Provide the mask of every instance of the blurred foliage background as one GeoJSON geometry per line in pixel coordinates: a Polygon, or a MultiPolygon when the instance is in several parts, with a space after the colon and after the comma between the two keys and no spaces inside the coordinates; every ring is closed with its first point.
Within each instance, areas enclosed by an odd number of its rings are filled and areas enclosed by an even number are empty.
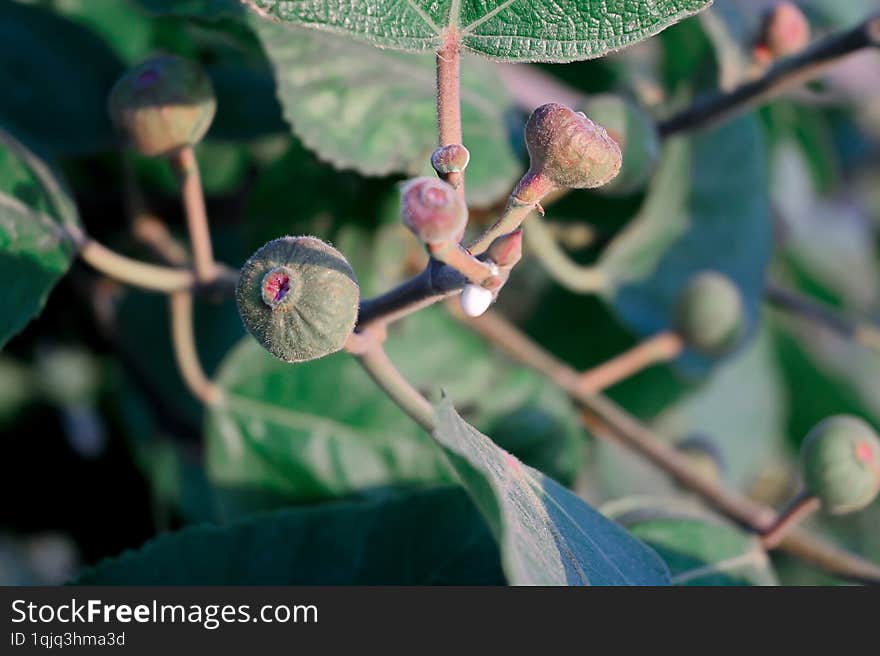
{"type": "MultiPolygon", "coordinates": [[[[528,253],[499,300],[499,308],[552,352],[579,369],[598,364],[664,325],[663,300],[675,282],[700,267],[722,268],[747,292],[751,322],[749,342],[721,362],[680,361],[645,371],[610,390],[612,397],[675,444],[700,436],[720,455],[719,476],[756,498],[779,508],[797,487],[796,450],[810,427],[829,414],[853,413],[880,427],[880,356],[762,303],[763,282],[770,278],[848,313],[880,320],[880,52],[868,51],[852,56],[821,79],[717,129],[695,136],[689,164],[679,168],[667,193],[678,218],[654,220],[622,240],[646,200],[644,188],[624,194],[574,193],[548,209],[547,220],[577,263],[601,262],[614,244],[622,267],[644,255],[636,239],[663,245],[651,275],[624,276],[609,296],[578,295],[561,288],[528,253]],[[594,239],[581,240],[585,223],[594,239]]],[[[200,355],[207,370],[245,401],[236,412],[205,412],[184,387],[173,365],[165,298],[117,286],[78,263],[53,291],[44,311],[0,353],[0,584],[56,583],[75,577],[81,568],[187,524],[221,521],[260,509],[318,504],[342,497],[379,497],[389,488],[435,483],[445,476],[416,426],[380,394],[352,360],[343,354],[292,368],[271,360],[245,336],[233,302],[200,301],[196,320],[200,355]],[[280,426],[265,407],[297,409],[300,424],[280,426]],[[346,441],[345,431],[371,436],[363,448],[346,441]]],[[[198,146],[217,258],[237,267],[263,242],[284,234],[314,234],[332,242],[354,264],[365,295],[381,292],[416,269],[424,255],[397,221],[397,183],[426,170],[435,137],[431,58],[384,51],[319,32],[253,26],[228,18],[209,21],[187,6],[150,0],[3,0],[0,11],[0,124],[63,172],[91,235],[125,253],[155,260],[149,222],[160,220],[185,239],[176,182],[166,163],[120,152],[105,107],[107,91],[126,68],[156,52],[170,52],[202,62],[217,88],[218,114],[206,141],[198,146]]],[[[474,226],[489,222],[525,166],[521,127],[546,90],[585,102],[591,94],[611,92],[633,98],[659,117],[698,94],[734,84],[748,59],[764,2],[717,0],[712,10],[670,28],[657,37],[604,59],[557,65],[507,65],[464,59],[465,141],[472,151],[468,188],[474,226]]],[[[594,505],[642,495],[688,501],[688,494],[622,448],[590,438],[569,400],[540,377],[514,365],[436,307],[404,322],[390,337],[390,354],[412,381],[431,393],[446,387],[463,416],[516,455],[575,489],[594,505]]],[[[880,562],[880,504],[851,517],[810,520],[815,527],[858,553],[880,562]]],[[[802,0],[815,37],[853,26],[879,6],[875,0],[802,0]]],[[[774,555],[775,572],[784,583],[832,582],[793,560],[774,555]]]]}

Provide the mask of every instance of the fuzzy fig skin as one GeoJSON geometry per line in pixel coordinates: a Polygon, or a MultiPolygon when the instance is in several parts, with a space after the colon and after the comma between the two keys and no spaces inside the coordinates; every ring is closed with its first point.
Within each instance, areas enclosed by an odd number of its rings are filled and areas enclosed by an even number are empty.
{"type": "Polygon", "coordinates": [[[435,150],[431,158],[431,162],[434,169],[439,175],[447,175],[451,173],[463,172],[469,163],[470,154],[466,147],[460,144],[449,144],[451,145],[442,146],[435,150]]]}
{"type": "Polygon", "coordinates": [[[736,348],[745,332],[744,309],[741,296],[736,286],[731,280],[719,273],[711,271],[707,271],[698,274],[691,279],[676,305],[674,321],[676,331],[680,334],[689,348],[705,355],[716,357],[726,354],[736,348]]]}
{"type": "Polygon", "coordinates": [[[216,100],[210,79],[198,64],[173,56],[162,56],[145,61],[125,74],[114,86],[110,93],[108,107],[113,122],[135,150],[147,156],[170,155],[183,148],[198,143],[208,130],[216,111],[216,100]]]}
{"type": "Polygon", "coordinates": [[[819,499],[824,510],[831,514],[839,515],[860,510],[872,502],[880,491],[880,440],[874,430],[863,420],[854,416],[839,415],[825,419],[812,429],[801,448],[801,455],[804,478],[807,490],[819,499]]]}
{"type": "Polygon", "coordinates": [[[342,349],[356,324],[359,302],[359,287],[353,270],[341,253],[317,238],[308,236],[294,237],[287,236],[271,241],[255,252],[242,268],[236,290],[236,299],[242,321],[249,332],[275,357],[293,363],[319,358],[342,349]]]}
{"type": "Polygon", "coordinates": [[[596,124],[584,115],[558,103],[548,103],[535,109],[528,120],[525,130],[526,142],[531,161],[530,170],[532,174],[546,178],[559,188],[595,188],[606,184],[619,173],[622,162],[621,148],[608,134],[604,128],[596,124]]]}
{"type": "Polygon", "coordinates": [[[439,244],[458,241],[466,226],[468,218],[467,208],[463,200],[454,187],[442,180],[430,177],[419,177],[410,181],[402,188],[401,217],[404,224],[425,244],[439,244]]]}

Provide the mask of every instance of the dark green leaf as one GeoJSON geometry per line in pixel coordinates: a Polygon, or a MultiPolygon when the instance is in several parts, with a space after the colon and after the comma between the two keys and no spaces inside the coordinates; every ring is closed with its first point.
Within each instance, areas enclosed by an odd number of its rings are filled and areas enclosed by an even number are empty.
{"type": "Polygon", "coordinates": [[[451,30],[459,31],[464,48],[497,60],[564,62],[593,58],[648,38],[674,23],[708,6],[712,0],[608,0],[600,3],[583,0],[566,0],[562,2],[513,0],[486,2],[451,0],[365,0],[354,2],[330,0],[314,3],[292,3],[275,0],[249,0],[244,3],[259,15],[294,24],[352,34],[379,46],[414,51],[434,50],[442,45],[444,35],[451,30]]]}
{"type": "Polygon", "coordinates": [[[436,429],[433,436],[443,448],[472,498],[485,517],[501,547],[502,561],[509,583],[525,585],[661,585],[669,583],[669,573],[658,556],[616,524],[603,517],[578,497],[538,471],[525,465],[471,426],[458,415],[449,400],[445,399],[435,410],[436,429]]]}
{"type": "MultiPolygon", "coordinates": [[[[378,389],[352,356],[343,353],[291,366],[272,357],[248,337],[226,358],[217,378],[226,392],[226,402],[210,409],[206,426],[208,468],[214,482],[226,488],[258,490],[291,503],[366,492],[381,487],[450,480],[447,464],[433,442],[378,389]]],[[[535,375],[488,354],[480,341],[436,308],[417,313],[390,333],[387,351],[413,383],[431,393],[445,385],[469,405],[469,416],[488,429],[497,426],[504,442],[566,480],[572,480],[582,460],[583,444],[575,413],[567,399],[535,375]],[[518,413],[529,421],[512,426],[509,414],[518,413]],[[425,348],[425,335],[432,335],[430,348],[425,348]]]]}
{"type": "Polygon", "coordinates": [[[75,206],[62,185],[46,165],[0,128],[0,285],[4,306],[0,318],[0,347],[23,328],[42,309],[53,286],[68,269],[75,253],[71,235],[79,232],[79,220],[75,206]]]}
{"type": "Polygon", "coordinates": [[[45,10],[4,1],[0,6],[0,88],[5,89],[0,99],[0,121],[31,145],[51,153],[86,153],[99,151],[112,145],[114,137],[106,106],[106,95],[122,71],[122,64],[112,50],[91,30],[45,10]]]}
{"type": "Polygon", "coordinates": [[[222,526],[201,526],[159,537],[140,549],[100,563],[81,575],[75,583],[85,585],[394,585],[504,584],[496,544],[469,499],[458,488],[446,488],[369,502],[325,504],[315,508],[266,513],[222,526]]]}

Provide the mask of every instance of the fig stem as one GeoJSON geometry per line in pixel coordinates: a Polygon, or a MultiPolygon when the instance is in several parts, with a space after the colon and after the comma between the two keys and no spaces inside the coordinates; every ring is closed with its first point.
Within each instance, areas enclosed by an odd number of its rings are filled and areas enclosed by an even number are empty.
{"type": "Polygon", "coordinates": [[[667,330],[644,340],[630,349],[595,367],[581,373],[579,379],[580,391],[584,394],[595,394],[624,380],[652,365],[672,361],[684,351],[684,341],[675,331],[667,330]]]}
{"type": "Polygon", "coordinates": [[[167,293],[190,289],[196,285],[196,280],[192,271],[188,269],[168,267],[146,263],[119,254],[109,249],[90,237],[84,237],[79,246],[79,254],[80,258],[101,273],[121,282],[149,290],[167,293]]]}
{"type": "MultiPolygon", "coordinates": [[[[746,497],[699,472],[688,458],[611,400],[599,394],[586,394],[581,390],[579,373],[545,350],[500,315],[490,310],[478,318],[466,319],[454,303],[448,303],[452,312],[494,345],[520,363],[546,376],[585,409],[584,418],[592,432],[600,439],[614,440],[648,461],[682,485],[695,493],[722,514],[755,533],[762,534],[776,522],[776,513],[771,509],[746,497]]],[[[818,567],[846,579],[862,582],[880,583],[880,566],[839,548],[823,539],[795,527],[777,547],[818,567]]]]}
{"type": "Polygon", "coordinates": [[[770,304],[779,309],[799,316],[815,323],[845,338],[853,341],[869,349],[880,352],[880,328],[872,323],[851,318],[840,314],[803,295],[771,283],[766,286],[765,297],[770,304]]]}
{"type": "Polygon", "coordinates": [[[179,291],[171,294],[169,298],[169,303],[171,319],[171,334],[175,357],[181,375],[188,388],[196,398],[207,405],[216,405],[222,400],[222,391],[205,374],[199,359],[194,334],[193,305],[193,294],[188,291],[179,291]]]}
{"type": "Polygon", "coordinates": [[[376,343],[370,348],[356,355],[361,365],[374,381],[395,403],[426,431],[432,432],[435,426],[433,409],[429,401],[410,384],[390,359],[380,343],[376,343]]]}
{"type": "MultiPolygon", "coordinates": [[[[463,144],[461,117],[460,74],[460,36],[456,28],[449,28],[445,34],[443,44],[436,54],[436,70],[438,141],[440,146],[463,144]]],[[[464,171],[456,171],[440,177],[457,189],[458,193],[464,198],[464,171]]]]}
{"type": "Polygon", "coordinates": [[[490,264],[476,258],[461,245],[454,242],[441,243],[428,245],[428,250],[435,259],[457,270],[471,282],[477,285],[481,285],[497,273],[494,267],[490,264]]]}
{"type": "Polygon", "coordinates": [[[779,514],[773,524],[761,534],[761,545],[768,550],[776,548],[794,528],[805,519],[820,509],[821,503],[817,497],[804,490],[799,493],[779,514]]]}
{"type": "Polygon", "coordinates": [[[208,220],[198,163],[192,147],[186,146],[171,156],[181,182],[181,191],[193,256],[194,268],[197,280],[203,284],[211,281],[216,275],[208,220]]]}
{"type": "Polygon", "coordinates": [[[576,293],[596,293],[604,289],[608,282],[606,274],[600,267],[579,265],[571,259],[560,246],[547,224],[539,217],[532,217],[524,231],[524,235],[526,243],[531,252],[541,263],[550,276],[562,286],[576,293]]]}
{"type": "Polygon", "coordinates": [[[880,46],[880,14],[875,14],[852,29],[819,40],[798,54],[780,60],[760,78],[746,83],[730,91],[697,99],[691,106],[659,123],[658,130],[661,137],[702,129],[739,114],[778,95],[784,91],[813,79],[851,54],[865,48],[880,46]]]}

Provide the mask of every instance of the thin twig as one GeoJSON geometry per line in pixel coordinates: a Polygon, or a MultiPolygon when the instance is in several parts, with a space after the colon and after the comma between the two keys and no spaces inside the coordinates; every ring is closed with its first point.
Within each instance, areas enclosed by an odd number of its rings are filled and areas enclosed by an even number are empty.
{"type": "Polygon", "coordinates": [[[582,392],[588,394],[600,392],[622,381],[652,365],[667,362],[677,357],[684,349],[684,341],[678,334],[672,331],[664,331],[639,343],[634,347],[599,365],[580,374],[580,388],[582,392]]]}
{"type": "Polygon", "coordinates": [[[193,255],[194,268],[199,282],[204,283],[211,281],[215,275],[215,268],[208,220],[198,163],[192,147],[184,147],[174,155],[174,163],[181,180],[181,190],[193,255]]]}
{"type": "Polygon", "coordinates": [[[576,293],[595,293],[601,291],[607,284],[607,276],[601,268],[594,266],[585,266],[575,263],[562,249],[550,229],[540,217],[533,217],[525,228],[524,235],[526,244],[533,254],[537,256],[543,266],[550,276],[562,286],[576,293]]]}
{"type": "Polygon", "coordinates": [[[428,432],[432,432],[435,426],[433,409],[430,403],[411,385],[390,360],[380,343],[356,356],[362,366],[381,389],[402,409],[417,423],[428,432]]]}
{"type": "MultiPolygon", "coordinates": [[[[463,144],[460,93],[460,38],[457,30],[451,29],[445,34],[443,47],[436,53],[436,71],[438,140],[439,146],[463,144]]],[[[446,181],[457,189],[464,198],[464,172],[453,172],[446,175],[446,181]]]]}
{"type": "Polygon", "coordinates": [[[818,498],[805,491],[796,496],[792,501],[777,517],[775,522],[761,534],[761,543],[765,549],[774,549],[800,522],[820,509],[821,503],[818,498]]]}
{"type": "Polygon", "coordinates": [[[213,405],[219,403],[222,397],[222,392],[205,374],[198,357],[194,333],[193,310],[193,295],[187,291],[181,291],[170,294],[169,301],[171,320],[171,332],[176,362],[183,379],[194,396],[207,405],[213,405]]]}
{"type": "Polygon", "coordinates": [[[748,82],[729,92],[705,97],[697,100],[691,106],[659,123],[658,129],[661,136],[666,137],[679,133],[705,128],[749,109],[784,91],[813,79],[837,63],[843,58],[861,49],[880,45],[880,15],[874,15],[851,30],[824,38],[798,54],[779,61],[761,78],[748,82]]]}
{"type": "MultiPolygon", "coordinates": [[[[489,341],[519,362],[543,374],[565,391],[584,408],[589,417],[591,426],[599,438],[615,439],[659,468],[679,483],[697,494],[718,511],[751,531],[762,534],[775,523],[777,516],[773,510],[742,495],[705,476],[695,469],[686,456],[658,438],[653,432],[612,401],[601,395],[584,393],[580,388],[580,380],[577,372],[538,345],[500,315],[491,311],[478,318],[464,320],[489,341]]],[[[780,543],[779,548],[843,578],[864,582],[880,583],[880,567],[856,555],[847,552],[814,535],[795,529],[780,543]]],[[[454,312],[461,319],[462,313],[454,312]]]]}
{"type": "Polygon", "coordinates": [[[799,293],[789,290],[773,284],[768,284],[765,291],[765,297],[768,302],[779,309],[795,314],[818,324],[845,338],[853,341],[875,351],[880,352],[880,327],[869,322],[857,320],[840,314],[799,293]]]}
{"type": "Polygon", "coordinates": [[[197,283],[195,275],[190,269],[175,268],[145,263],[119,254],[107,248],[90,237],[84,237],[79,247],[79,256],[87,263],[100,272],[123,283],[159,292],[170,293],[183,290],[193,289],[197,283]]]}

